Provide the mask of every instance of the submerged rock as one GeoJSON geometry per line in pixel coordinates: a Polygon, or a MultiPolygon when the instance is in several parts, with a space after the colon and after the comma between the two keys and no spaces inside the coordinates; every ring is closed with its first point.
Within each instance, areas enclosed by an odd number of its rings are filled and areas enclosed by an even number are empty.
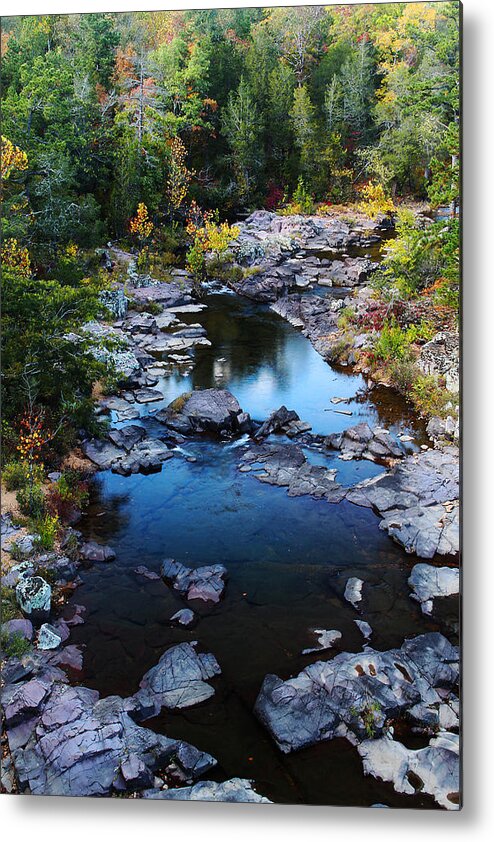
{"type": "Polygon", "coordinates": [[[166,559],[163,563],[161,569],[161,575],[167,581],[173,582],[173,587],[189,600],[196,599],[207,601],[218,602],[223,594],[227,572],[226,568],[221,564],[203,566],[198,568],[188,568],[172,559],[166,559]]]}
{"type": "Polygon", "coordinates": [[[344,499],[346,492],[335,480],[336,471],[317,465],[311,465],[307,460],[301,448],[292,444],[275,444],[267,443],[251,447],[244,453],[244,461],[248,465],[240,464],[238,470],[245,472],[245,466],[262,466],[262,471],[257,470],[252,474],[261,482],[287,488],[289,496],[299,496],[310,495],[316,498],[323,498],[329,502],[336,503],[344,499]]]}
{"type": "Polygon", "coordinates": [[[234,778],[221,783],[210,781],[201,781],[192,786],[175,789],[152,789],[144,792],[142,797],[150,799],[229,802],[240,803],[272,803],[270,800],[258,794],[253,788],[252,781],[238,778],[234,778]]]}
{"type": "Polygon", "coordinates": [[[423,613],[428,614],[432,613],[435,598],[459,594],[460,572],[458,568],[438,567],[423,563],[414,565],[408,581],[413,590],[411,597],[419,602],[423,613]]]}
{"type": "Polygon", "coordinates": [[[318,646],[311,648],[304,649],[302,652],[303,655],[311,654],[317,652],[326,650],[332,648],[335,642],[341,639],[342,635],[338,630],[334,630],[314,629],[313,632],[317,637],[318,642],[318,646]]]}
{"type": "Polygon", "coordinates": [[[116,553],[111,547],[98,544],[94,541],[90,541],[82,544],[79,550],[81,558],[85,561],[90,562],[112,562],[116,557],[116,553]]]}

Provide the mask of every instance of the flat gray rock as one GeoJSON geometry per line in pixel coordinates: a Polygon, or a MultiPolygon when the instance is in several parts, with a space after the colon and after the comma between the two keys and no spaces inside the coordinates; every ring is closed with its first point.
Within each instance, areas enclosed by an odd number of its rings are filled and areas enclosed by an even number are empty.
{"type": "Polygon", "coordinates": [[[140,388],[142,389],[135,390],[134,393],[135,400],[139,403],[146,403],[158,401],[163,400],[164,396],[159,390],[151,388],[140,388]]]}
{"type": "Polygon", "coordinates": [[[192,786],[176,789],[150,790],[143,792],[143,797],[149,799],[203,801],[246,803],[273,803],[268,799],[262,796],[253,789],[253,782],[246,779],[234,778],[221,783],[210,781],[201,781],[192,786]]]}
{"type": "Polygon", "coordinates": [[[397,792],[414,795],[417,789],[432,796],[440,806],[450,810],[459,809],[459,792],[460,788],[459,767],[459,735],[446,732],[441,732],[431,739],[427,747],[416,750],[407,748],[399,742],[385,737],[374,740],[366,740],[357,747],[363,761],[364,774],[392,783],[397,792]]]}
{"type": "Polygon", "coordinates": [[[140,683],[140,689],[132,698],[137,704],[138,708],[153,708],[157,714],[163,706],[168,709],[178,709],[187,708],[200,703],[214,695],[214,688],[206,682],[221,672],[219,665],[212,654],[197,653],[195,648],[197,642],[180,644],[169,649],[162,655],[157,665],[146,673],[140,683]]]}
{"type": "Polygon", "coordinates": [[[460,572],[458,568],[438,567],[423,563],[419,563],[414,566],[408,581],[413,591],[411,597],[419,602],[423,613],[432,614],[434,598],[459,594],[460,580],[460,572]]]}
{"type": "Polygon", "coordinates": [[[26,745],[13,752],[15,766],[21,789],[28,786],[33,795],[103,796],[124,790],[132,791],[150,784],[152,771],[165,769],[172,763],[180,768],[185,778],[196,778],[215,766],[214,758],[181,741],[170,739],[137,725],[129,715],[127,701],[115,696],[99,700],[96,691],[57,683],[46,698],[42,696],[42,689],[33,697],[32,704],[39,715],[36,727],[26,745]]]}

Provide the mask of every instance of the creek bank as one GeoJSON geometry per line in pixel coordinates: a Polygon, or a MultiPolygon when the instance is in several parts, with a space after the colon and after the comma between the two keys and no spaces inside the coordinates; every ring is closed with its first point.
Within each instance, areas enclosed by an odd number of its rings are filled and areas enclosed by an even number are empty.
{"type": "MultiPolygon", "coordinates": [[[[71,628],[84,622],[85,607],[63,601],[80,583],[77,571],[83,565],[109,561],[116,556],[112,549],[92,542],[82,543],[78,532],[68,527],[58,551],[39,553],[34,548],[24,561],[12,565],[2,580],[3,593],[12,587],[26,619],[12,619],[2,625],[2,678],[1,703],[2,725],[8,751],[1,783],[7,792],[18,791],[42,795],[104,795],[141,790],[146,787],[190,783],[216,765],[215,759],[185,742],[168,738],[137,725],[132,716],[142,719],[160,710],[162,705],[173,707],[194,704],[212,694],[212,688],[200,679],[215,676],[220,670],[213,656],[197,654],[191,644],[183,644],[166,652],[157,666],[144,675],[139,692],[127,700],[116,696],[101,699],[96,691],[80,686],[69,686],[69,679],[81,672],[84,652],[69,642],[71,628]],[[53,587],[41,576],[40,571],[51,580],[53,587]],[[18,640],[25,642],[20,653],[18,640]],[[70,546],[70,558],[63,553],[70,546]],[[157,770],[163,777],[153,775],[157,770]]],[[[18,532],[9,515],[2,515],[2,535],[5,545],[11,547],[18,532]]]]}

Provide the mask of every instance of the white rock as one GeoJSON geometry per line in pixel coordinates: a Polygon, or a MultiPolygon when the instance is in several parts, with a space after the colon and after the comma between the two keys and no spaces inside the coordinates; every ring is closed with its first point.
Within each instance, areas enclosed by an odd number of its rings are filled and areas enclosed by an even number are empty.
{"type": "Polygon", "coordinates": [[[362,588],[364,581],[356,577],[350,577],[347,581],[344,593],[344,598],[356,608],[362,597],[362,588]]]}

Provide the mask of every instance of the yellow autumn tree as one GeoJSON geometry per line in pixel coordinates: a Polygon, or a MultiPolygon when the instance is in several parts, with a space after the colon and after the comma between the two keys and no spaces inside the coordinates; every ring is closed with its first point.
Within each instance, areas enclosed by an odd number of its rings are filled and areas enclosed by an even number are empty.
{"type": "Polygon", "coordinates": [[[148,239],[154,229],[154,225],[150,219],[147,207],[142,201],[138,206],[136,214],[129,222],[129,228],[131,233],[141,241],[148,239]]]}

